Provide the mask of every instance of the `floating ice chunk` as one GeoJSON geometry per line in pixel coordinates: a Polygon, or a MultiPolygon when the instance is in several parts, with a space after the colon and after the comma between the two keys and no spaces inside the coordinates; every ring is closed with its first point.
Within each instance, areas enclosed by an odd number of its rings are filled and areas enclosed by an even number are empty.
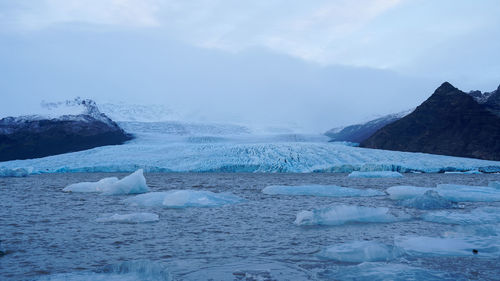
{"type": "Polygon", "coordinates": [[[481,207],[471,211],[470,213],[453,212],[447,211],[443,211],[431,212],[422,216],[423,220],[431,222],[450,224],[470,225],[473,224],[489,224],[500,223],[500,208],[496,207],[481,207]]]}
{"type": "Polygon", "coordinates": [[[118,178],[114,177],[108,177],[102,179],[97,182],[83,182],[72,184],[64,188],[63,191],[68,192],[79,192],[83,193],[92,192],[102,192],[106,187],[119,181],[118,178]]]}
{"type": "Polygon", "coordinates": [[[394,186],[389,188],[385,191],[390,195],[390,198],[394,200],[399,200],[410,199],[419,196],[424,195],[427,191],[431,190],[435,190],[435,188],[422,187],[412,186],[394,186]]]}
{"type": "Polygon", "coordinates": [[[404,176],[401,173],[392,171],[376,171],[366,172],[354,171],[349,174],[348,177],[357,178],[399,178],[404,176]]]}
{"type": "Polygon", "coordinates": [[[109,222],[130,223],[146,223],[155,222],[159,221],[159,217],[157,214],[151,213],[131,213],[129,214],[120,214],[106,215],[99,217],[101,218],[96,219],[97,222],[109,222]]]}
{"type": "Polygon", "coordinates": [[[305,211],[299,212],[296,216],[295,224],[300,225],[340,225],[350,223],[386,223],[399,221],[411,218],[405,214],[401,214],[397,217],[389,213],[389,209],[384,207],[368,207],[348,205],[340,205],[338,206],[329,207],[321,209],[315,209],[311,211],[305,211]]]}
{"type": "Polygon", "coordinates": [[[384,195],[384,193],[373,189],[358,189],[352,188],[342,187],[331,185],[305,185],[301,186],[268,186],[261,191],[265,194],[274,195],[278,194],[283,195],[309,195],[314,196],[337,197],[358,197],[377,196],[384,195]]]}
{"type": "Polygon", "coordinates": [[[388,261],[395,258],[402,253],[399,249],[392,246],[382,244],[377,242],[369,241],[354,241],[356,242],[346,243],[328,247],[318,254],[320,257],[334,260],[344,262],[388,261]]]}
{"type": "Polygon", "coordinates": [[[413,198],[402,200],[400,203],[402,206],[426,210],[434,209],[438,209],[451,208],[455,204],[449,200],[440,196],[437,191],[433,190],[427,190],[423,195],[419,195],[413,198]]]}
{"type": "Polygon", "coordinates": [[[167,192],[153,192],[140,195],[124,200],[127,202],[134,205],[145,206],[158,206],[172,208],[201,207],[214,207],[239,203],[245,200],[230,193],[215,193],[208,191],[178,190],[172,190],[167,192]]]}
{"type": "Polygon", "coordinates": [[[388,280],[406,281],[407,280],[429,280],[438,281],[447,280],[451,281],[464,280],[469,280],[459,274],[451,275],[450,273],[437,271],[400,264],[396,264],[381,262],[365,262],[354,266],[344,266],[338,267],[338,270],[333,270],[329,269],[319,273],[318,276],[325,280],[367,280],[371,281],[388,280]]]}
{"type": "Polygon", "coordinates": [[[477,170],[470,170],[468,171],[446,171],[445,174],[481,174],[483,173],[477,170]]]}
{"type": "Polygon", "coordinates": [[[395,238],[395,245],[405,250],[405,252],[411,255],[422,256],[472,256],[476,254],[472,251],[475,249],[483,256],[487,256],[498,252],[498,249],[496,245],[491,243],[491,239],[484,239],[484,237],[470,237],[466,236],[462,237],[432,237],[416,236],[406,237],[404,236],[395,238]]]}
{"type": "Polygon", "coordinates": [[[25,177],[27,176],[31,173],[32,169],[33,168],[26,168],[28,169],[22,168],[0,168],[0,177],[25,177]]]}
{"type": "Polygon", "coordinates": [[[127,176],[120,180],[115,177],[110,177],[102,179],[97,182],[83,182],[70,185],[64,188],[63,191],[68,192],[101,192],[106,195],[114,195],[133,194],[144,193],[149,191],[146,181],[143,175],[143,171],[144,170],[140,169],[135,172],[127,176]]]}
{"type": "Polygon", "coordinates": [[[491,187],[495,188],[500,189],[500,181],[493,181],[491,182],[490,182],[488,186],[491,187]]]}
{"type": "Polygon", "coordinates": [[[500,189],[492,187],[478,186],[472,186],[449,184],[441,184],[434,188],[410,186],[394,186],[387,189],[386,192],[389,193],[391,199],[399,200],[404,199],[408,199],[423,195],[426,191],[432,190],[436,191],[441,197],[454,202],[481,202],[479,201],[487,202],[500,201],[500,189]]]}

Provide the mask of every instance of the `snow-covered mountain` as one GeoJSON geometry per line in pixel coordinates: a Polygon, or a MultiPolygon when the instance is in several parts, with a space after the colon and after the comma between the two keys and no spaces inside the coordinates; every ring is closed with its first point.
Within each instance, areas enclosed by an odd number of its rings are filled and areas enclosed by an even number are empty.
{"type": "Polygon", "coordinates": [[[100,103],[99,106],[100,111],[104,113],[115,121],[145,122],[161,122],[183,120],[179,113],[164,105],[158,104],[130,104],[121,102],[115,103],[111,103],[100,103]]]}

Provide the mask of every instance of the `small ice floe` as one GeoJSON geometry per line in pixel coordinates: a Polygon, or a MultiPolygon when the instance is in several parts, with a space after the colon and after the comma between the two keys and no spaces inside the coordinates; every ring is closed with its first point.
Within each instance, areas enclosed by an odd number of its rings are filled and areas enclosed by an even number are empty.
{"type": "Polygon", "coordinates": [[[159,217],[157,214],[151,213],[142,212],[140,213],[118,214],[104,215],[95,220],[97,221],[95,222],[107,222],[128,223],[148,223],[155,222],[159,221],[159,217]]]}
{"type": "Polygon", "coordinates": [[[354,241],[356,242],[344,243],[328,247],[321,251],[318,255],[320,258],[330,259],[342,262],[364,262],[387,261],[394,259],[401,255],[403,253],[398,248],[391,245],[387,245],[371,241],[354,241]]]}
{"type": "Polygon", "coordinates": [[[473,186],[450,184],[441,184],[436,187],[437,188],[409,186],[394,186],[387,189],[386,192],[389,193],[391,199],[397,200],[408,199],[423,195],[430,190],[434,190],[442,197],[454,202],[487,202],[500,201],[500,189],[489,186],[473,186]]]}
{"type": "Polygon", "coordinates": [[[481,174],[483,173],[477,170],[470,170],[468,171],[446,171],[445,174],[481,174]]]}
{"type": "Polygon", "coordinates": [[[83,182],[69,185],[62,190],[68,192],[100,192],[106,195],[114,195],[135,194],[144,193],[149,191],[149,187],[147,186],[145,178],[143,174],[143,170],[141,168],[135,172],[125,177],[120,180],[115,177],[110,177],[102,179],[97,182],[83,182]]]}
{"type": "Polygon", "coordinates": [[[354,171],[349,174],[348,177],[355,178],[400,178],[404,176],[401,173],[392,171],[372,171],[368,172],[354,171]]]}
{"type": "Polygon", "coordinates": [[[439,223],[450,224],[466,225],[489,224],[493,224],[500,223],[500,208],[496,207],[481,207],[473,210],[469,213],[458,212],[442,211],[430,212],[423,215],[422,219],[426,221],[439,223]]]}
{"type": "Polygon", "coordinates": [[[427,190],[424,194],[411,198],[400,201],[399,204],[400,205],[407,207],[425,210],[437,209],[441,209],[452,208],[455,204],[451,201],[439,195],[439,193],[434,190],[427,190]]]}
{"type": "Polygon", "coordinates": [[[417,256],[472,256],[476,255],[485,256],[494,256],[498,254],[499,249],[496,237],[486,237],[468,236],[453,235],[446,237],[404,236],[395,238],[395,245],[404,250],[406,254],[417,256]]]}
{"type": "Polygon", "coordinates": [[[265,194],[274,195],[307,195],[312,196],[335,197],[359,197],[380,196],[385,194],[380,191],[372,189],[357,189],[353,188],[343,187],[332,185],[313,185],[291,186],[285,186],[278,185],[274,186],[268,186],[261,191],[265,194]]]}
{"type": "Polygon", "coordinates": [[[23,168],[0,168],[0,177],[26,177],[31,173],[33,169],[31,168],[27,169],[23,168]]]}
{"type": "Polygon", "coordinates": [[[491,181],[493,182],[489,182],[488,186],[491,187],[495,188],[500,189],[500,181],[491,181]]]}
{"type": "Polygon", "coordinates": [[[208,191],[178,190],[173,190],[165,192],[154,192],[138,195],[132,198],[129,198],[124,201],[134,205],[145,206],[151,207],[156,206],[171,208],[204,207],[215,207],[243,202],[243,199],[230,193],[216,193],[208,191]]]}
{"type": "Polygon", "coordinates": [[[411,219],[407,214],[400,214],[396,216],[390,213],[388,208],[384,207],[367,207],[351,205],[340,205],[319,209],[315,209],[311,211],[302,211],[297,214],[294,223],[298,225],[341,225],[351,223],[388,223],[411,219]]]}

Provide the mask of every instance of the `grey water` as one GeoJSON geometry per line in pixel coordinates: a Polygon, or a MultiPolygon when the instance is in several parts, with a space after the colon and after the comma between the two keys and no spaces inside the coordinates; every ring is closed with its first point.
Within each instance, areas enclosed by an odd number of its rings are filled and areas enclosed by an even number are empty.
{"type": "MultiPolygon", "coordinates": [[[[0,178],[0,242],[6,254],[0,257],[0,280],[91,280],[95,279],[110,280],[123,273],[135,272],[138,280],[330,280],[338,279],[363,280],[358,271],[366,268],[354,263],[344,263],[320,258],[317,254],[323,247],[359,240],[377,241],[390,244],[396,235],[438,236],[447,231],[452,231],[455,226],[427,222],[417,219],[392,223],[365,223],[336,226],[298,226],[292,223],[299,211],[339,204],[350,204],[362,206],[385,207],[405,212],[417,217],[425,211],[406,208],[398,205],[387,196],[340,198],[305,196],[267,195],[260,191],[268,185],[324,184],[358,188],[372,188],[380,190],[396,185],[433,186],[444,183],[472,185],[487,185],[489,181],[500,181],[500,174],[465,175],[461,174],[405,174],[403,178],[348,178],[346,174],[269,174],[209,173],[146,173],[145,177],[152,191],[164,191],[172,189],[208,190],[214,192],[230,192],[248,200],[239,204],[210,208],[169,209],[158,207],[136,207],[122,201],[130,196],[106,196],[90,193],[65,193],[61,190],[69,184],[85,181],[94,181],[111,176],[122,177],[126,174],[90,173],[70,173],[34,175],[24,178],[0,178]],[[102,223],[94,221],[103,213],[153,212],[160,216],[159,222],[138,224],[102,223]]],[[[381,264],[381,268],[387,265],[409,266],[418,270],[397,275],[401,279],[498,280],[500,275],[500,258],[486,258],[471,255],[464,257],[415,257],[407,256],[381,264]]],[[[464,203],[462,207],[468,209],[483,206],[500,206],[499,202],[487,203],[464,203]]],[[[118,277],[115,280],[132,280],[118,277]]]]}

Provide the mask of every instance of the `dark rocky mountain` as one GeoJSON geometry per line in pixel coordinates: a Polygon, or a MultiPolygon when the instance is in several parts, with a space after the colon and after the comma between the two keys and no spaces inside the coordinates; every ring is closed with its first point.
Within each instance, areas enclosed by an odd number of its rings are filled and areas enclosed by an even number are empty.
{"type": "Polygon", "coordinates": [[[325,135],[331,138],[331,141],[343,141],[356,143],[360,143],[372,135],[378,130],[390,123],[396,121],[409,114],[412,110],[403,112],[400,113],[387,115],[370,121],[365,123],[346,126],[346,127],[332,129],[326,132],[325,135]]]}
{"type": "Polygon", "coordinates": [[[28,159],[84,150],[100,146],[121,144],[133,137],[128,134],[115,123],[105,115],[99,112],[94,102],[90,100],[83,100],[82,103],[86,108],[85,114],[73,115],[66,115],[56,118],[51,119],[38,116],[9,117],[0,119],[0,161],[5,161],[19,159],[28,159]]]}
{"type": "Polygon", "coordinates": [[[488,98],[484,103],[485,108],[498,116],[500,116],[500,85],[495,91],[490,94],[488,98]]]}
{"type": "Polygon", "coordinates": [[[491,104],[495,105],[498,90],[490,95],[483,104],[479,104],[472,95],[460,91],[449,83],[445,82],[424,102],[410,114],[382,128],[360,144],[363,147],[402,151],[419,152],[494,160],[500,160],[500,117],[492,113],[491,108],[485,105],[493,97],[491,104]]]}

